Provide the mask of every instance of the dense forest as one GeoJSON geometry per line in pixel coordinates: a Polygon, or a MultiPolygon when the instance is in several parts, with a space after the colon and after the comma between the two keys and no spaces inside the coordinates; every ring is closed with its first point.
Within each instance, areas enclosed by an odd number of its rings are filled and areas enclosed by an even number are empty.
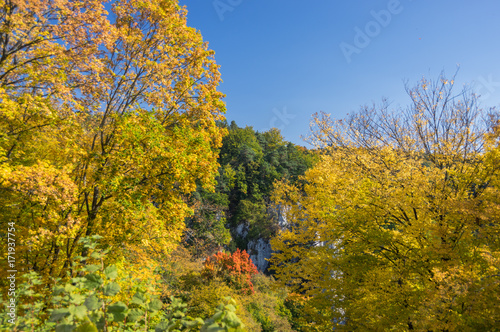
{"type": "Polygon", "coordinates": [[[0,9],[0,195],[2,316],[0,322],[1,331],[195,331],[498,331],[500,322],[500,117],[497,108],[482,109],[479,96],[467,87],[457,91],[454,80],[443,75],[434,80],[425,78],[406,89],[411,101],[408,107],[392,110],[387,102],[365,107],[341,120],[314,113],[307,148],[286,141],[277,128],[262,132],[226,120],[219,68],[200,32],[187,26],[186,11],[174,0],[115,0],[107,8],[100,0],[8,0],[0,9]]]}

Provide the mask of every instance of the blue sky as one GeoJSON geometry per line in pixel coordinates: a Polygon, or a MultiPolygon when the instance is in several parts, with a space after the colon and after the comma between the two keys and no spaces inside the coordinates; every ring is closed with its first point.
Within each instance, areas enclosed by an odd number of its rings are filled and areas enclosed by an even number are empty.
{"type": "Polygon", "coordinates": [[[288,0],[179,0],[188,10],[188,25],[197,28],[215,52],[223,80],[220,90],[226,94],[227,121],[235,120],[239,126],[249,125],[260,131],[275,127],[280,128],[285,139],[301,145],[307,145],[300,137],[308,135],[311,116],[314,112],[324,111],[339,119],[367,104],[378,103],[384,97],[388,98],[394,108],[407,105],[410,101],[404,90],[405,79],[413,86],[422,76],[435,79],[443,69],[449,77],[460,67],[456,84],[457,92],[464,83],[473,85],[482,96],[482,105],[487,106],[500,106],[500,1],[494,0],[463,1],[457,0],[377,0],[370,1],[326,0],[303,1],[288,0]]]}

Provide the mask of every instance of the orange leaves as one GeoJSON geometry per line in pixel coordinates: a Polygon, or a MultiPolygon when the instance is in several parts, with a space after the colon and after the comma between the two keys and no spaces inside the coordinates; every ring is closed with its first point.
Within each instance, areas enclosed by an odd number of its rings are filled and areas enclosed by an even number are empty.
{"type": "Polygon", "coordinates": [[[237,249],[232,255],[221,252],[219,252],[206,259],[202,273],[203,276],[208,279],[221,278],[238,289],[242,290],[243,293],[253,294],[254,292],[253,285],[250,279],[254,275],[258,273],[257,269],[250,259],[248,253],[244,250],[237,249]]]}

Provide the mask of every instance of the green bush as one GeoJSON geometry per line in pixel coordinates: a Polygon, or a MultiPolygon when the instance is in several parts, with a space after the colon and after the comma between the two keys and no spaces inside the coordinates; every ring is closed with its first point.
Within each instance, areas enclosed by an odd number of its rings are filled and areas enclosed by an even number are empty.
{"type": "MultiPolygon", "coordinates": [[[[191,317],[186,315],[187,307],[178,299],[171,297],[168,306],[164,303],[148,289],[138,288],[133,296],[125,299],[126,303],[122,301],[113,301],[113,297],[120,293],[120,286],[116,279],[118,275],[116,265],[105,266],[104,258],[108,251],[102,250],[97,250],[95,241],[100,238],[96,236],[91,239],[82,239],[83,244],[91,251],[89,257],[102,263],[100,264],[83,264],[76,277],[70,278],[66,283],[56,278],[50,290],[50,301],[44,301],[44,294],[37,291],[37,287],[43,285],[41,277],[33,272],[28,273],[23,276],[23,282],[19,285],[17,295],[17,316],[14,323],[9,322],[10,317],[4,314],[0,319],[0,331],[33,331],[40,332],[51,331],[62,332],[135,331],[140,330],[160,332],[167,331],[244,331],[244,325],[235,313],[236,309],[234,300],[229,298],[225,299],[226,304],[220,305],[213,316],[205,320],[191,317]]],[[[3,306],[7,309],[8,301],[2,301],[3,306]]],[[[86,258],[80,257],[81,262],[85,263],[86,258]]]]}

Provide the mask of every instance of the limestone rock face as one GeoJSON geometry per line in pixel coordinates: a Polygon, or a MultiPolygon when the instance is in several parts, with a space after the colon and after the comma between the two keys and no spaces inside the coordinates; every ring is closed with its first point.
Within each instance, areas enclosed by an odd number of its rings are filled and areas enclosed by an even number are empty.
{"type": "MultiPolygon", "coordinates": [[[[253,263],[256,265],[259,272],[267,273],[269,265],[268,259],[270,258],[273,252],[268,238],[258,238],[256,239],[252,239],[248,241],[247,250],[253,263]]],[[[279,229],[287,228],[288,224],[286,217],[286,207],[279,205],[270,207],[267,212],[270,219],[276,220],[279,229]]],[[[239,224],[235,230],[238,235],[244,238],[248,235],[248,225],[244,224],[239,224]]]]}
{"type": "Polygon", "coordinates": [[[250,258],[260,272],[266,272],[269,265],[267,259],[271,258],[272,251],[271,246],[269,240],[265,240],[262,238],[258,238],[260,239],[248,241],[248,245],[247,250],[250,254],[250,258]]]}
{"type": "Polygon", "coordinates": [[[244,223],[241,223],[243,224],[239,224],[236,228],[235,231],[237,235],[243,238],[247,238],[246,237],[248,233],[248,225],[244,223]]]}

